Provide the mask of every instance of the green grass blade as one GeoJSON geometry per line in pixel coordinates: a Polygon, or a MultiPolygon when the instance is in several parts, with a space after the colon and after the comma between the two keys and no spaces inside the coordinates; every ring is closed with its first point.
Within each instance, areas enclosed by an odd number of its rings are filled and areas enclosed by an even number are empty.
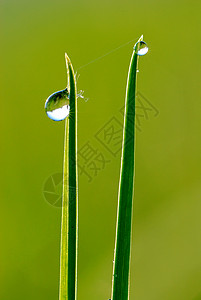
{"type": "MultiPolygon", "coordinates": [[[[112,300],[127,300],[129,296],[129,283],[130,263],[131,241],[132,219],[133,204],[134,184],[134,162],[135,140],[135,105],[136,83],[137,71],[138,57],[137,53],[138,45],[136,42],[132,56],[129,69],[127,84],[125,104],[124,126],[123,137],[122,152],[120,178],[118,201],[117,221],[116,234],[115,251],[113,271],[112,296],[111,295],[112,300]]],[[[142,41],[143,37],[141,37],[138,42],[142,41]]]]}
{"type": "Polygon", "coordinates": [[[77,97],[76,82],[73,68],[69,58],[66,53],[65,57],[66,59],[68,82],[68,88],[70,92],[69,100],[70,110],[70,114],[69,118],[66,118],[65,125],[64,155],[63,178],[63,196],[62,213],[61,236],[60,268],[60,281],[59,300],[77,300],[77,261],[78,239],[78,210],[77,167],[77,97]]]}

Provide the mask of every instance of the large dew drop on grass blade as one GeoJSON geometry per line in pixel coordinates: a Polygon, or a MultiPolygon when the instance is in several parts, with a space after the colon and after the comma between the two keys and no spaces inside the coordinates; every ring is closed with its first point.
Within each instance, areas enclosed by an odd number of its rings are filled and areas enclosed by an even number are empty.
{"type": "Polygon", "coordinates": [[[69,99],[68,95],[69,96],[67,88],[66,89],[56,92],[49,96],[45,104],[45,110],[49,118],[55,121],[61,121],[68,117],[70,112],[69,99]]]}
{"type": "Polygon", "coordinates": [[[138,55],[141,56],[145,55],[148,51],[149,49],[147,45],[144,41],[138,41],[140,42],[136,43],[135,48],[137,52],[138,55]]]}

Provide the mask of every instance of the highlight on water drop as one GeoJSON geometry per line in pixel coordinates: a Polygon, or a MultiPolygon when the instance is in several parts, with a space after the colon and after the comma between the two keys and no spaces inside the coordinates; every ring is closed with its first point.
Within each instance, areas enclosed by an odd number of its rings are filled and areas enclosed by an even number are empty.
{"type": "Polygon", "coordinates": [[[135,48],[135,49],[137,53],[137,55],[141,56],[145,55],[148,51],[149,49],[147,45],[144,41],[140,41],[136,43],[135,48]]]}
{"type": "Polygon", "coordinates": [[[45,104],[45,109],[47,116],[51,119],[55,121],[61,121],[65,119],[65,118],[69,116],[70,111],[69,98],[69,94],[67,88],[66,89],[56,92],[49,96],[45,104]]]}

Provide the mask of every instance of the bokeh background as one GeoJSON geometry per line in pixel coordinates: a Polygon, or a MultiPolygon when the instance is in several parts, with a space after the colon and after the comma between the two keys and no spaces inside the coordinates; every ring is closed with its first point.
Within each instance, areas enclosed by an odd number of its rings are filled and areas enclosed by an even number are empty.
{"type": "Polygon", "coordinates": [[[1,142],[0,155],[1,159],[0,222],[0,300],[23,299],[53,300],[58,298],[60,230],[61,209],[50,204],[43,194],[44,184],[51,175],[62,172],[64,122],[52,122],[44,113],[44,100],[53,92],[66,87],[66,75],[64,53],[68,53],[79,75],[78,88],[84,90],[85,99],[78,99],[78,137],[79,149],[90,146],[107,161],[104,165],[94,157],[85,163],[85,171],[91,174],[92,180],[83,171],[79,178],[79,258],[78,299],[98,300],[110,298],[120,159],[120,151],[113,150],[114,144],[109,146],[109,150],[96,137],[111,122],[121,125],[123,120],[120,111],[124,104],[125,90],[128,67],[133,45],[143,32],[150,52],[139,60],[138,90],[148,110],[139,109],[140,127],[137,131],[133,243],[131,275],[131,300],[201,300],[201,227],[200,116],[200,54],[201,50],[200,27],[201,2],[196,0],[155,1],[107,0],[95,1],[88,0],[64,1],[41,0],[29,1],[0,0],[0,21],[1,43],[0,52],[1,142]],[[94,163],[99,164],[97,174],[93,174],[94,163]]]}

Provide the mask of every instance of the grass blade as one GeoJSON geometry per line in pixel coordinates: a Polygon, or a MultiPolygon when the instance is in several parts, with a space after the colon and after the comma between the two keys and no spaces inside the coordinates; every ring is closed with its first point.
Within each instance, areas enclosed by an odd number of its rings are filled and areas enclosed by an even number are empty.
{"type": "Polygon", "coordinates": [[[60,281],[59,300],[77,300],[77,261],[78,239],[78,210],[77,167],[77,97],[76,82],[73,68],[70,60],[66,53],[65,57],[67,69],[68,83],[68,89],[70,93],[69,97],[70,113],[69,118],[66,118],[65,125],[64,155],[63,176],[63,195],[62,212],[61,235],[60,266],[60,281]]]}
{"type": "Polygon", "coordinates": [[[116,232],[115,250],[113,271],[112,294],[111,296],[112,300],[127,300],[129,297],[129,283],[130,263],[131,241],[132,219],[133,204],[134,184],[134,167],[135,135],[135,105],[136,83],[138,59],[138,52],[140,43],[144,37],[142,36],[135,45],[134,48],[130,64],[127,83],[125,106],[123,138],[122,151],[121,166],[118,201],[117,221],[116,232]]]}

